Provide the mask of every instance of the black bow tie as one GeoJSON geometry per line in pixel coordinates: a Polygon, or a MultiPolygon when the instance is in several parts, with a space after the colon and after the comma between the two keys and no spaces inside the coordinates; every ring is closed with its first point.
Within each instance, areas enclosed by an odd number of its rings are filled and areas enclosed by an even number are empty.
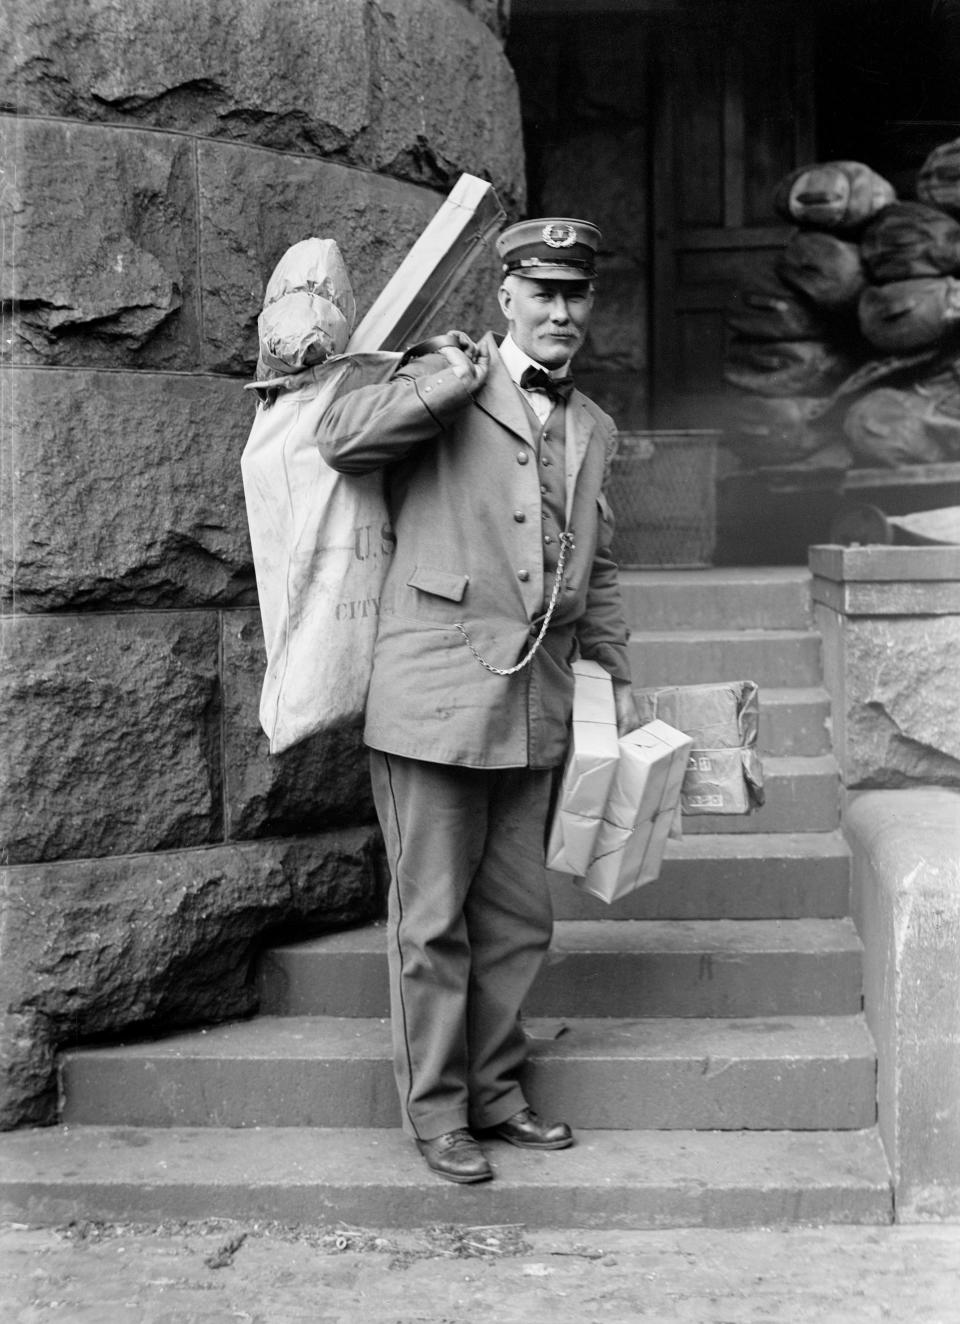
{"type": "Polygon", "coordinates": [[[541,390],[556,400],[567,399],[573,388],[573,378],[570,374],[561,379],[551,378],[547,372],[541,368],[529,366],[523,370],[520,380],[520,387],[526,390],[541,390]]]}

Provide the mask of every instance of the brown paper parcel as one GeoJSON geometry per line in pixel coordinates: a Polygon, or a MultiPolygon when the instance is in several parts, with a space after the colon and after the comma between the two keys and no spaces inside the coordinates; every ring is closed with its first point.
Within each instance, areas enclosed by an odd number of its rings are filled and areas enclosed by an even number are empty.
{"type": "Polygon", "coordinates": [[[640,692],[635,696],[641,719],[659,718],[687,734],[693,742],[681,793],[682,814],[744,814],[764,803],[763,772],[756,746],[759,715],[758,687],[751,679],[698,685],[659,688],[640,692]]]}
{"type": "Polygon", "coordinates": [[[603,822],[597,835],[593,859],[584,877],[573,880],[583,889],[609,903],[659,876],[663,855],[675,815],[692,740],[680,731],[657,719],[620,739],[617,772],[607,800],[603,822]]]}
{"type": "Polygon", "coordinates": [[[571,743],[548,839],[547,867],[564,873],[584,874],[589,866],[605,805],[618,766],[619,746],[612,683],[609,673],[597,662],[579,659],[573,666],[575,681],[571,743]]]}

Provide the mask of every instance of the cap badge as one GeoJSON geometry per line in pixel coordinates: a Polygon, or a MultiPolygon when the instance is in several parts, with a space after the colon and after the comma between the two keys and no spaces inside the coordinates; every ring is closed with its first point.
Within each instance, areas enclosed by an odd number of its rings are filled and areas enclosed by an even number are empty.
{"type": "Polygon", "coordinates": [[[567,248],[573,246],[577,241],[577,231],[573,225],[552,223],[544,226],[541,232],[543,241],[552,248],[567,248]]]}

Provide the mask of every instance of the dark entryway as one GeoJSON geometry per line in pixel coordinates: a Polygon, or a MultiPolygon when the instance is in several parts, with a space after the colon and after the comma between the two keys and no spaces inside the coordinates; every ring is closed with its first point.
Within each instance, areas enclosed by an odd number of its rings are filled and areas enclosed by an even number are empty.
{"type": "MultiPolygon", "coordinates": [[[[599,222],[605,237],[602,298],[595,333],[578,366],[586,386],[625,429],[724,427],[724,313],[732,288],[773,261],[790,230],[771,208],[774,186],[789,170],[812,161],[841,158],[864,161],[894,184],[900,197],[910,197],[917,169],[933,146],[960,135],[960,1],[946,0],[513,0],[508,54],[520,84],[528,170],[528,213],[583,215],[599,222]]],[[[731,549],[733,559],[805,561],[805,545],[826,531],[815,527],[823,502],[810,496],[772,506],[773,540],[756,531],[750,547],[731,549]]],[[[756,492],[746,498],[756,516],[756,492]]]]}

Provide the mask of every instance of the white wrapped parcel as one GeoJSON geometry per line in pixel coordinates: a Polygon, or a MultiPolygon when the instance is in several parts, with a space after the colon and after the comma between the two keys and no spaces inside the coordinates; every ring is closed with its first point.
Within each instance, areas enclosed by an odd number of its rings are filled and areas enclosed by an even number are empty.
{"type": "Polygon", "coordinates": [[[592,860],[584,876],[573,879],[582,889],[610,903],[659,876],[663,855],[675,817],[692,742],[690,738],[661,720],[655,720],[619,739],[618,767],[604,809],[603,820],[594,843],[592,860]]]}
{"type": "Polygon", "coordinates": [[[594,844],[601,825],[605,804],[618,766],[619,748],[612,682],[609,674],[598,662],[580,659],[573,664],[575,681],[571,743],[548,839],[547,866],[556,871],[578,875],[586,873],[592,857],[594,844]]]}

